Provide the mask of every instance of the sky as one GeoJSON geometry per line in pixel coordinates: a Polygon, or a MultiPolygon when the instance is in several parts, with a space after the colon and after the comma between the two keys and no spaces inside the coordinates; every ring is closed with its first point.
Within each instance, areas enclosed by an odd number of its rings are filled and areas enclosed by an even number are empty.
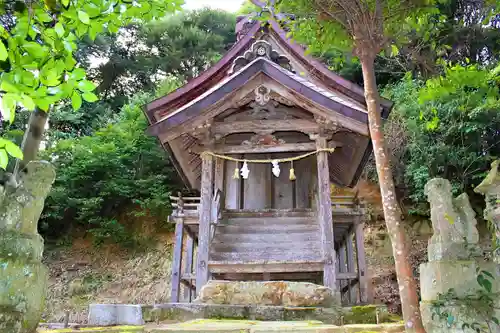
{"type": "Polygon", "coordinates": [[[222,9],[233,12],[237,11],[246,0],[185,0],[184,8],[189,9],[197,9],[207,7],[218,9],[222,9]]]}

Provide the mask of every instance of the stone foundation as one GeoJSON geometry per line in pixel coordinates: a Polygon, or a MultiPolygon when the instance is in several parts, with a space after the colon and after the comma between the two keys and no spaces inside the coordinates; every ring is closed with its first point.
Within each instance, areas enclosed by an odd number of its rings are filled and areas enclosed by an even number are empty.
{"type": "Polygon", "coordinates": [[[473,301],[485,292],[491,298],[500,292],[500,284],[498,279],[481,276],[482,280],[487,279],[491,287],[491,292],[479,284],[479,274],[485,271],[494,276],[500,276],[500,266],[493,262],[484,261],[478,243],[477,221],[467,195],[463,194],[456,198],[452,197],[450,184],[448,180],[436,178],[431,180],[426,184],[425,189],[431,209],[431,216],[434,233],[429,242],[428,249],[429,262],[420,266],[421,301],[420,308],[422,316],[422,321],[427,333],[455,333],[473,331],[469,326],[475,323],[487,328],[487,332],[500,332],[500,327],[494,322],[493,317],[499,318],[500,312],[499,308],[500,300],[497,300],[496,309],[483,301],[478,301],[475,307],[473,301]]]}
{"type": "Polygon", "coordinates": [[[333,291],[329,288],[311,283],[298,282],[278,281],[263,282],[261,281],[225,281],[211,280],[201,289],[199,297],[194,303],[228,305],[252,305],[302,307],[329,307],[340,306],[340,297],[333,291]]]}
{"type": "Polygon", "coordinates": [[[43,248],[43,240],[37,231],[38,220],[43,208],[45,199],[55,178],[55,172],[52,166],[46,162],[37,161],[29,163],[22,175],[18,186],[14,187],[10,186],[6,187],[0,186],[0,333],[31,333],[35,331],[43,311],[48,274],[47,269],[41,263],[43,248]]]}

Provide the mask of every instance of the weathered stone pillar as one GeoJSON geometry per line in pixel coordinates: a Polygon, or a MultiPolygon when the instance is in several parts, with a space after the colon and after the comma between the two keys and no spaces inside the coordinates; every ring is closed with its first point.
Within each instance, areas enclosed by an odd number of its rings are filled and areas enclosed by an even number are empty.
{"type": "MultiPolygon", "coordinates": [[[[447,179],[431,179],[424,188],[431,208],[431,217],[434,233],[429,241],[428,250],[428,256],[429,262],[420,265],[421,301],[421,310],[423,323],[427,333],[447,332],[452,333],[463,332],[463,325],[478,322],[478,318],[483,318],[484,316],[471,307],[460,301],[471,295],[476,295],[481,288],[477,281],[478,272],[484,270],[489,272],[493,275],[498,274],[498,266],[491,262],[484,262],[478,243],[479,239],[474,212],[465,193],[453,199],[451,192],[451,185],[447,179]],[[437,306],[442,299],[444,295],[450,292],[454,295],[441,304],[438,312],[437,306]],[[440,317],[438,313],[445,313],[446,318],[440,317]]],[[[497,293],[500,288],[498,282],[493,281],[492,291],[497,293]]]]}
{"type": "Polygon", "coordinates": [[[47,162],[38,161],[29,163],[23,173],[18,188],[0,187],[0,333],[34,333],[43,312],[48,272],[41,262],[44,244],[42,237],[38,234],[37,227],[39,218],[44,206],[44,201],[55,179],[55,172],[53,166],[47,162]]]}
{"type": "Polygon", "coordinates": [[[486,203],[486,208],[484,212],[484,218],[492,223],[496,234],[496,246],[497,248],[494,254],[494,261],[500,265],[500,174],[499,170],[500,164],[500,160],[497,160],[492,163],[492,167],[488,175],[478,187],[474,191],[485,195],[486,203]]]}

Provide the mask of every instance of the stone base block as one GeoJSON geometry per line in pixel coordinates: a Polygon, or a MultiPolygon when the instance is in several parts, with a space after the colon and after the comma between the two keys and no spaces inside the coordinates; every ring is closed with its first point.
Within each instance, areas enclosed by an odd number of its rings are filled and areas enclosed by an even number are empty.
{"type": "Polygon", "coordinates": [[[421,296],[422,301],[433,301],[438,299],[439,294],[446,294],[450,289],[454,289],[458,296],[461,297],[474,293],[478,290],[479,286],[476,281],[477,275],[476,271],[477,265],[475,261],[441,261],[437,262],[429,262],[420,265],[420,274],[421,296]]]}
{"type": "Polygon", "coordinates": [[[142,305],[114,304],[91,304],[89,307],[89,314],[88,321],[91,326],[106,326],[129,325],[144,325],[144,322],[142,312],[142,305]]]}
{"type": "MultiPolygon", "coordinates": [[[[477,281],[477,270],[483,270],[488,272],[494,276],[500,276],[500,266],[492,262],[476,261],[438,261],[421,264],[420,269],[421,298],[423,302],[437,300],[440,294],[445,294],[451,289],[455,290],[456,295],[460,298],[470,295],[474,295],[481,288],[477,281]]],[[[492,280],[493,292],[500,292],[500,278],[492,280]]]]}
{"type": "Polygon", "coordinates": [[[271,281],[267,282],[257,281],[223,281],[211,280],[201,289],[199,298],[194,302],[203,304],[236,305],[256,305],[279,306],[286,306],[329,307],[340,304],[340,299],[339,295],[329,288],[311,283],[280,281],[271,281]]]}
{"type": "Polygon", "coordinates": [[[151,328],[145,330],[149,333],[202,333],[212,332],[223,333],[262,333],[285,332],[310,333],[405,333],[404,325],[400,324],[366,325],[348,325],[340,327],[333,325],[326,325],[319,322],[271,322],[243,321],[196,320],[188,322],[151,328]]]}
{"type": "Polygon", "coordinates": [[[478,245],[463,243],[429,242],[428,247],[428,260],[431,262],[436,261],[459,260],[469,260],[469,258],[477,257],[481,257],[483,253],[481,249],[478,245]]]}
{"type": "Polygon", "coordinates": [[[197,319],[220,319],[243,320],[274,321],[298,321],[302,320],[313,321],[320,321],[324,323],[336,324],[340,322],[340,318],[343,314],[341,308],[294,307],[268,306],[252,306],[230,305],[171,303],[146,308],[143,310],[145,321],[163,321],[168,320],[181,321],[185,321],[197,319]]]}
{"type": "MultiPolygon", "coordinates": [[[[485,326],[487,329],[487,324],[485,318],[485,314],[477,311],[477,309],[462,304],[460,305],[447,304],[445,308],[441,308],[441,313],[445,312],[448,314],[447,318],[440,318],[436,314],[436,310],[434,307],[432,302],[421,302],[420,307],[423,324],[427,333],[455,333],[474,332],[474,330],[467,329],[463,330],[463,325],[466,324],[478,323],[485,326]]],[[[490,325],[491,331],[486,330],[486,332],[500,332],[500,326],[496,325],[491,319],[488,323],[490,325]]],[[[496,310],[495,317],[500,318],[500,310],[496,310]]]]}
{"type": "Polygon", "coordinates": [[[42,263],[36,262],[26,262],[22,260],[15,260],[0,257],[0,333],[30,333],[34,331],[37,326],[45,305],[45,298],[46,286],[48,278],[48,272],[46,268],[42,263]]]}

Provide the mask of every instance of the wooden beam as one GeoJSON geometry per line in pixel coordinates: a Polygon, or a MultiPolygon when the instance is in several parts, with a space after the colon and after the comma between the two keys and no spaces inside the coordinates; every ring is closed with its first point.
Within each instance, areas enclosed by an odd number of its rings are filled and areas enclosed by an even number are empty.
{"type": "Polygon", "coordinates": [[[355,228],[356,251],[357,255],[358,274],[360,294],[360,302],[364,304],[368,302],[368,280],[366,264],[364,244],[364,231],[363,233],[364,223],[356,223],[355,228]]]}
{"type": "Polygon", "coordinates": [[[175,229],[175,242],[173,254],[172,272],[171,285],[171,302],[175,303],[179,302],[180,294],[181,269],[182,265],[182,256],[183,238],[183,234],[184,228],[182,219],[178,219],[175,229]]]}
{"type": "Polygon", "coordinates": [[[212,128],[213,134],[225,136],[236,133],[248,132],[269,131],[270,133],[280,131],[295,131],[307,133],[316,132],[319,130],[319,124],[310,120],[302,119],[288,119],[286,120],[258,120],[244,121],[222,122],[218,122],[214,123],[212,128]]]}
{"type": "MultiPolygon", "coordinates": [[[[345,240],[343,240],[340,245],[339,250],[338,248],[339,254],[339,269],[338,273],[347,273],[346,261],[346,245],[345,240]]],[[[340,283],[340,287],[339,291],[341,291],[345,285],[347,285],[349,281],[341,280],[340,283]]]]}
{"type": "MultiPolygon", "coordinates": [[[[350,272],[355,272],[354,254],[353,247],[353,243],[352,230],[350,230],[345,240],[346,241],[347,261],[347,271],[350,272]]],[[[349,301],[351,304],[355,304],[357,302],[357,298],[356,291],[352,284],[350,282],[348,286],[348,291],[349,301]]]]}
{"type": "MultiPolygon", "coordinates": [[[[192,274],[193,264],[194,243],[194,239],[191,235],[187,234],[186,237],[185,251],[184,260],[185,265],[184,268],[184,272],[183,276],[190,275],[192,274]]],[[[185,286],[184,289],[184,301],[190,303],[193,299],[193,294],[191,288],[185,286]]]]}
{"type": "MultiPolygon", "coordinates": [[[[331,208],[330,179],[329,173],[328,156],[328,152],[319,152],[317,155],[318,191],[318,195],[317,216],[319,221],[321,236],[322,250],[324,262],[323,275],[323,284],[333,290],[336,290],[336,256],[334,246],[333,222],[331,208]]],[[[327,141],[325,137],[318,137],[316,140],[317,149],[327,148],[327,141]]]]}
{"type": "MultiPolygon", "coordinates": [[[[215,152],[222,154],[235,154],[268,153],[296,152],[305,152],[312,151],[316,150],[316,142],[306,142],[304,143],[287,143],[279,145],[269,146],[250,146],[238,145],[230,146],[220,145],[216,145],[215,152]]],[[[342,142],[330,141],[328,145],[329,148],[333,148],[342,147],[342,142]]]]}
{"type": "Polygon", "coordinates": [[[209,258],[210,228],[211,211],[213,191],[212,189],[214,176],[214,162],[212,156],[208,155],[202,155],[202,166],[201,189],[200,225],[199,227],[198,242],[197,264],[196,269],[196,289],[198,294],[202,287],[208,282],[209,276],[208,264],[209,258]]]}

